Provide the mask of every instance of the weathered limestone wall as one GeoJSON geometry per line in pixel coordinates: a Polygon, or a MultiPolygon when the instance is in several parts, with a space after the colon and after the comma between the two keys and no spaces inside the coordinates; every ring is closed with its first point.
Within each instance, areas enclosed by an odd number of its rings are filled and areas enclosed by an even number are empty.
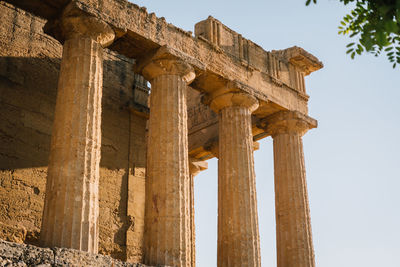
{"type": "MultiPolygon", "coordinates": [[[[52,126],[53,122],[59,69],[62,46],[55,40],[42,32],[45,21],[0,0],[0,78],[0,239],[33,244],[37,244],[41,221],[52,126]]],[[[132,61],[106,50],[104,58],[104,69],[102,127],[102,139],[100,181],[100,237],[99,252],[120,259],[126,259],[127,253],[130,261],[141,261],[141,252],[144,212],[133,207],[144,207],[145,143],[146,119],[130,111],[127,107],[132,98],[134,77],[132,70],[132,61]]]]}

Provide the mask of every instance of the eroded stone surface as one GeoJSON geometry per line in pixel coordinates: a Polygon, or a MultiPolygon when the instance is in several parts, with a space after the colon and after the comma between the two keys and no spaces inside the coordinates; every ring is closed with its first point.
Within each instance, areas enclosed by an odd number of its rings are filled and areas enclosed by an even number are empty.
{"type": "MultiPolygon", "coordinates": [[[[66,8],[63,0],[55,0],[51,7],[44,1],[7,0],[48,19],[45,30],[64,44],[64,53],[70,60],[64,60],[60,76],[60,89],[71,87],[70,95],[61,89],[62,105],[57,104],[48,175],[50,182],[46,191],[55,201],[46,201],[42,233],[48,244],[70,246],[89,251],[97,251],[97,228],[100,233],[100,251],[122,259],[180,266],[195,266],[194,241],[193,180],[196,170],[189,170],[189,155],[199,161],[219,156],[219,209],[218,266],[260,266],[256,196],[254,181],[253,141],[270,135],[274,137],[278,254],[278,266],[314,266],[301,137],[305,130],[316,126],[316,121],[307,116],[307,94],[303,77],[323,66],[316,58],[298,47],[268,52],[211,17],[196,25],[195,36],[126,1],[73,0],[66,8]],[[116,33],[117,41],[109,48],[138,61],[134,69],[152,83],[147,168],[144,161],[148,105],[146,92],[133,90],[125,96],[129,83],[121,85],[119,95],[114,92],[102,102],[107,107],[133,97],[119,106],[119,110],[130,109],[129,115],[116,112],[105,120],[114,124],[103,144],[105,153],[113,156],[103,159],[104,168],[100,169],[100,146],[101,80],[101,46],[109,46],[116,33]],[[187,102],[189,102],[191,151],[188,151],[187,102]],[[99,225],[97,219],[99,194],[104,197],[99,225]],[[188,101],[187,86],[189,82],[198,94],[190,94],[195,101],[188,101]],[[104,185],[97,189],[102,176],[104,185]],[[218,113],[219,122],[210,107],[218,113]],[[131,105],[137,98],[140,105],[131,105]]],[[[1,217],[2,235],[18,242],[37,240],[43,199],[43,179],[46,175],[48,160],[26,159],[26,154],[5,149],[0,156],[7,158],[7,167],[1,173],[1,185],[18,193],[16,206],[6,198],[0,198],[6,216],[1,217]],[[23,198],[29,198],[29,208],[26,213],[17,210],[17,206],[24,206],[23,198]],[[38,178],[32,182],[30,177],[38,178]]],[[[12,94],[32,83],[32,76],[37,75],[36,81],[48,79],[40,70],[32,75],[20,75],[25,66],[10,58],[35,54],[34,33],[39,32],[45,22],[0,1],[1,7],[12,11],[0,14],[12,29],[1,34],[2,53],[8,58],[0,65],[2,90],[12,94]],[[17,36],[29,36],[28,46],[21,45],[17,36]]],[[[14,130],[19,127],[9,117],[22,118],[24,131],[30,127],[44,133],[47,146],[52,118],[51,101],[34,101],[20,94],[20,98],[4,96],[7,115],[0,129],[3,144],[18,137],[22,147],[30,144],[14,130]]],[[[112,259],[103,256],[83,254],[63,249],[54,249],[59,265],[97,262],[101,265],[115,264],[112,259]]],[[[60,45],[41,32],[40,44],[49,43],[53,46],[37,56],[47,58],[40,69],[58,71],[60,45]],[[48,60],[48,54],[54,54],[55,60],[48,60]]],[[[41,145],[28,149],[40,155],[41,145]]],[[[123,76],[133,68],[116,71],[123,76]]]]}
{"type": "Polygon", "coordinates": [[[102,72],[102,47],[93,40],[88,38],[78,38],[69,40],[64,44],[63,57],[61,68],[52,138],[44,211],[41,233],[41,240],[45,246],[53,246],[68,247],[96,253],[98,249],[98,191],[101,136],[100,128],[101,118],[102,72]]]}
{"type": "Polygon", "coordinates": [[[192,262],[191,242],[190,203],[190,185],[188,153],[187,106],[187,89],[188,77],[194,77],[193,69],[186,63],[170,59],[156,57],[154,61],[150,61],[144,68],[145,78],[151,82],[152,88],[150,99],[150,110],[147,159],[146,216],[144,248],[145,252],[144,263],[152,265],[160,264],[174,266],[190,266],[192,262]]]}
{"type": "Polygon", "coordinates": [[[313,121],[299,114],[287,112],[284,112],[267,119],[268,129],[271,133],[273,138],[274,156],[275,194],[276,229],[277,245],[277,267],[295,266],[304,267],[315,267],[315,262],[311,226],[309,204],[307,188],[302,136],[308,129],[314,127],[311,123],[313,121]]]}
{"type": "Polygon", "coordinates": [[[218,250],[217,255],[219,267],[232,266],[261,266],[260,245],[258,223],[257,200],[255,184],[255,176],[253,150],[253,140],[251,130],[251,113],[258,107],[258,102],[253,96],[236,93],[228,93],[216,97],[212,102],[211,106],[219,115],[218,189],[218,250]]]}
{"type": "MultiPolygon", "coordinates": [[[[0,238],[9,241],[21,243],[38,244],[43,206],[51,136],[62,47],[56,40],[43,33],[44,20],[0,0],[0,16],[2,23],[0,27],[0,194],[0,238]]],[[[99,218],[99,253],[111,256],[115,258],[135,262],[141,261],[144,226],[144,215],[130,213],[131,219],[127,215],[127,204],[144,208],[144,192],[137,186],[130,186],[129,195],[126,184],[128,180],[144,184],[145,153],[146,149],[145,144],[146,119],[134,114],[127,108],[133,98],[132,88],[135,80],[132,70],[133,61],[106,49],[104,55],[104,73],[101,132],[102,136],[99,189],[99,207],[101,211],[99,218]],[[131,156],[129,150],[134,151],[131,156]]]]}

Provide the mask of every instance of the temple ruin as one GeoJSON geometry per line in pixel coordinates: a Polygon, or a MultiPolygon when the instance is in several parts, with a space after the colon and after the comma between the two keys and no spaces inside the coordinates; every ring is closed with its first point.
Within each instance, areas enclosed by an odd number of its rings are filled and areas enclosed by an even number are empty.
{"type": "Polygon", "coordinates": [[[197,22],[194,33],[181,29],[141,7],[124,0],[0,0],[0,200],[0,239],[46,247],[69,248],[106,255],[125,261],[150,265],[195,266],[194,193],[194,176],[207,168],[207,159],[218,157],[218,266],[261,266],[253,151],[259,147],[258,140],[272,136],[274,149],[275,197],[278,267],[315,267],[305,170],[302,137],[308,130],[317,127],[317,121],[308,116],[308,99],[304,78],[324,66],[318,59],[299,47],[267,51],[229,28],[213,17],[197,22]]]}

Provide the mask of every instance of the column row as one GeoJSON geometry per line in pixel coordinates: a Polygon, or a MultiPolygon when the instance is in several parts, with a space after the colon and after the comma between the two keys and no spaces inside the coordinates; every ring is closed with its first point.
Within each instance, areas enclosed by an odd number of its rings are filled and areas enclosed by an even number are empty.
{"type": "MultiPolygon", "coordinates": [[[[52,139],[41,235],[41,241],[44,246],[68,247],[96,253],[98,249],[98,191],[101,136],[102,50],[114,40],[114,32],[109,26],[97,19],[83,15],[78,16],[67,8],[64,12],[61,21],[61,26],[64,42],[52,139]]],[[[164,47],[140,62],[138,69],[151,84],[149,128],[147,150],[146,209],[144,251],[144,262],[149,265],[194,266],[195,262],[194,244],[193,171],[191,176],[188,154],[187,103],[187,86],[196,76],[191,65],[171,53],[164,47]]],[[[256,187],[253,150],[252,113],[258,106],[258,100],[249,94],[240,92],[235,88],[224,88],[224,93],[212,96],[211,107],[219,116],[218,179],[218,266],[261,266],[256,187]]],[[[274,143],[277,240],[278,267],[314,267],[314,257],[305,173],[302,136],[310,126],[306,119],[294,112],[280,112],[265,119],[267,132],[272,135],[274,143]]]]}

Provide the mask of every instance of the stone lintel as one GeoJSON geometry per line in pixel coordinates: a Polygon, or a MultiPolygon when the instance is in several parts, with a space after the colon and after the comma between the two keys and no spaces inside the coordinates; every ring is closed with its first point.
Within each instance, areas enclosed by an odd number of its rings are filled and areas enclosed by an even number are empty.
{"type": "Polygon", "coordinates": [[[273,50],[272,53],[285,61],[291,63],[300,69],[306,76],[313,72],[323,68],[323,63],[314,56],[306,51],[300,47],[294,46],[289,48],[281,50],[273,50]]]}

